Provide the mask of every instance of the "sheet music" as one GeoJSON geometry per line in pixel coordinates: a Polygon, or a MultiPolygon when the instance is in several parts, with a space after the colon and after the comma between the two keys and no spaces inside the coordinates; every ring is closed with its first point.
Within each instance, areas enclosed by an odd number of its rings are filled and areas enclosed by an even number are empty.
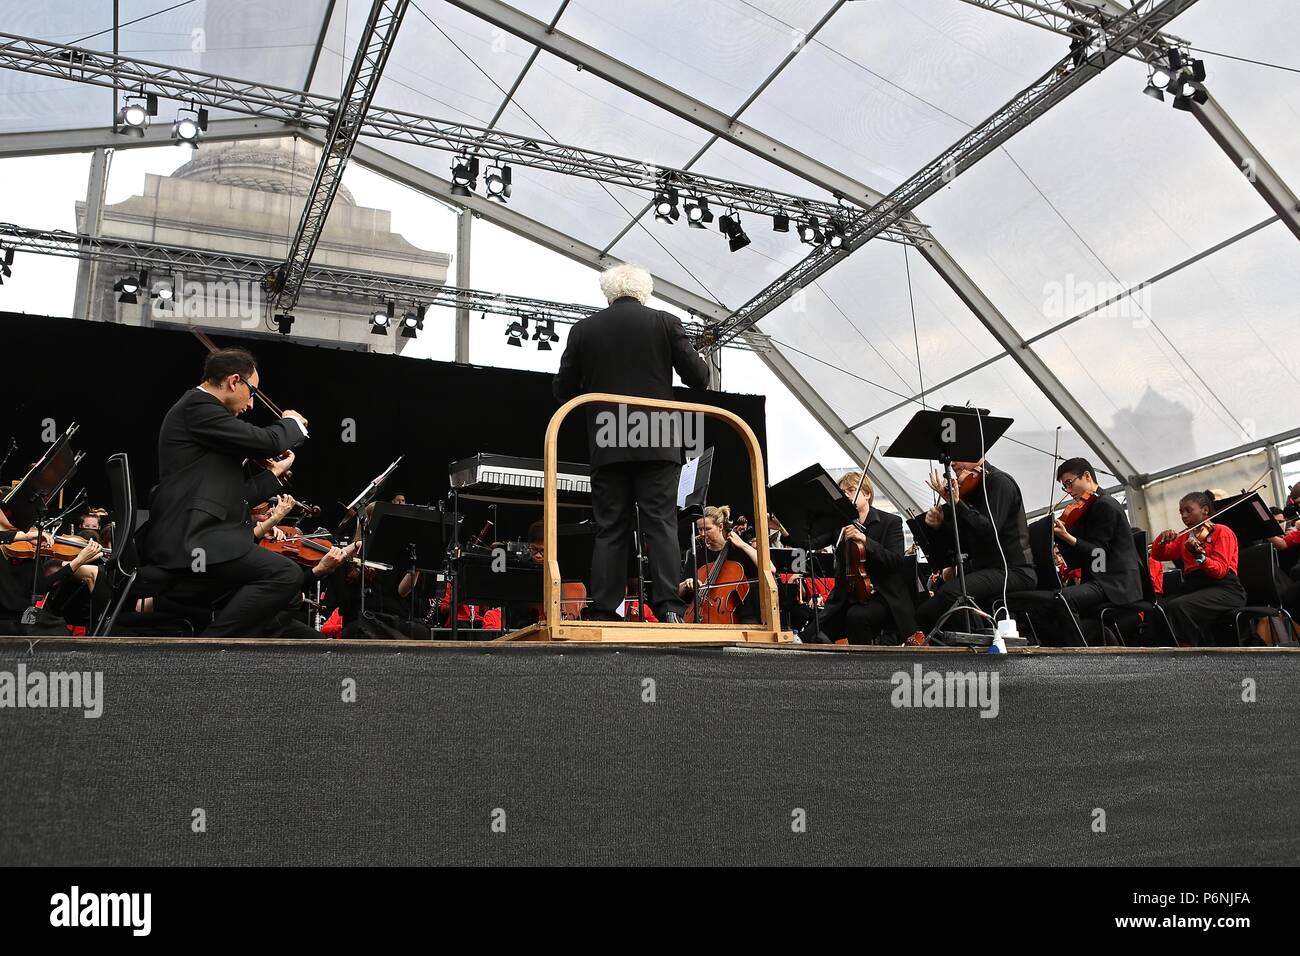
{"type": "Polygon", "coordinates": [[[690,459],[683,465],[681,470],[677,495],[677,507],[681,509],[685,508],[688,496],[694,490],[699,467],[700,457],[690,459]]]}

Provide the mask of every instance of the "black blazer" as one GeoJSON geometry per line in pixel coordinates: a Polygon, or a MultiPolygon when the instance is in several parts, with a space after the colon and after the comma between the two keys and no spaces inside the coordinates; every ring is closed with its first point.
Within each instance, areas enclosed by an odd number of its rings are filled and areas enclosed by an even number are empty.
{"type": "MultiPolygon", "coordinates": [[[[910,601],[909,585],[913,583],[904,580],[899,572],[909,563],[905,551],[902,517],[872,507],[865,525],[865,534],[868,540],[865,562],[877,592],[890,607],[891,612],[904,601],[910,601]]],[[[824,632],[833,637],[841,637],[844,629],[843,617],[852,599],[845,580],[847,542],[842,542],[835,556],[835,587],[828,599],[823,613],[821,627],[824,632]]]]}
{"type": "Polygon", "coordinates": [[[1142,593],[1140,573],[1130,525],[1123,508],[1112,498],[1099,492],[1070,532],[1077,540],[1073,547],[1058,539],[1054,539],[1062,556],[1070,567],[1081,569],[1083,582],[1095,581],[1100,584],[1108,601],[1115,604],[1127,604],[1141,600],[1142,593]],[[1094,565],[1099,565],[1103,570],[1094,570],[1094,565]]]}
{"type": "Polygon", "coordinates": [[[188,390],[172,407],[163,420],[158,443],[159,480],[151,498],[149,521],[142,530],[141,545],[146,562],[170,569],[189,569],[197,547],[203,549],[205,562],[209,565],[240,558],[255,546],[248,502],[264,500],[279,490],[278,480],[267,470],[246,483],[242,469],[245,458],[269,458],[302,444],[306,437],[294,419],[282,419],[266,427],[255,426],[232,415],[218,399],[197,388],[188,390]]]}
{"type": "MultiPolygon", "coordinates": [[[[607,308],[576,323],[568,332],[568,341],[552,386],[554,394],[561,403],[586,392],[605,392],[671,400],[674,368],[688,388],[706,389],[709,376],[708,366],[691,346],[679,319],[669,313],[648,308],[631,296],[618,299],[607,308]]],[[[593,471],[604,465],[629,461],[682,461],[681,442],[661,442],[654,446],[628,447],[627,442],[597,444],[598,428],[611,419],[596,420],[599,413],[612,411],[608,405],[588,405],[587,410],[590,463],[593,471]]]]}
{"type": "MultiPolygon", "coordinates": [[[[967,496],[961,496],[956,507],[944,504],[945,520],[951,520],[954,509],[959,523],[961,547],[969,556],[969,570],[974,571],[991,569],[1002,570],[1003,557],[999,550],[999,540],[1009,568],[1021,567],[1032,572],[1034,565],[1021,489],[1012,477],[986,463],[981,483],[967,496]]],[[[939,527],[930,533],[953,535],[950,527],[939,527]]]]}

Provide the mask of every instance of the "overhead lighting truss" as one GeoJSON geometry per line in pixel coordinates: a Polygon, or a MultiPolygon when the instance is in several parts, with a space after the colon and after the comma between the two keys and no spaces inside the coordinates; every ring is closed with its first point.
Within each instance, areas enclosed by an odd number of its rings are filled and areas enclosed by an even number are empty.
{"type": "MultiPolygon", "coordinates": [[[[844,214],[841,203],[815,200],[758,186],[519,135],[371,105],[355,122],[356,135],[424,146],[492,162],[585,178],[654,194],[667,183],[684,195],[706,198],[710,204],[764,216],[783,216],[793,220],[844,214]]],[[[331,130],[341,102],[329,96],[250,82],[12,34],[0,33],[0,68],[176,100],[197,106],[274,119],[291,127],[331,130]]],[[[881,237],[911,245],[924,240],[924,227],[915,222],[892,225],[881,237]]],[[[524,188],[523,181],[512,183],[516,190],[524,188]]],[[[291,275],[286,274],[286,289],[290,288],[291,275]]]]}

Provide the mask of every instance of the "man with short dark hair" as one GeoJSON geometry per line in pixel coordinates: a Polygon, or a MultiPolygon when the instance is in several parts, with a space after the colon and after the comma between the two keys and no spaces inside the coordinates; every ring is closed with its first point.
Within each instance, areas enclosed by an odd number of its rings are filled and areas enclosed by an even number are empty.
{"type": "Polygon", "coordinates": [[[213,600],[232,590],[234,595],[216,614],[202,636],[221,637],[260,636],[277,613],[285,609],[302,588],[302,574],[292,560],[256,546],[248,502],[265,500],[279,491],[278,477],[292,464],[292,453],[246,483],[243,468],[246,459],[271,459],[303,443],[307,436],[306,419],[296,411],[285,411],[284,417],[267,427],[255,426],[236,417],[253,407],[260,377],[254,357],[243,349],[221,349],[206,357],[201,384],[182,395],[163,419],[158,445],[159,479],[150,503],[150,519],[143,529],[141,545],[146,563],[190,575],[213,600]]]}

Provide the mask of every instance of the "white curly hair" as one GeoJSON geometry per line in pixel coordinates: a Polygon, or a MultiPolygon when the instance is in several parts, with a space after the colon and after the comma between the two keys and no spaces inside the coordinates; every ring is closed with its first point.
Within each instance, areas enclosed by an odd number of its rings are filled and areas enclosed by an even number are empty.
{"type": "Polygon", "coordinates": [[[599,279],[600,287],[608,302],[612,303],[618,298],[630,296],[636,299],[643,305],[647,304],[653,290],[653,280],[648,271],[638,265],[623,263],[612,267],[602,272],[599,279]]]}

